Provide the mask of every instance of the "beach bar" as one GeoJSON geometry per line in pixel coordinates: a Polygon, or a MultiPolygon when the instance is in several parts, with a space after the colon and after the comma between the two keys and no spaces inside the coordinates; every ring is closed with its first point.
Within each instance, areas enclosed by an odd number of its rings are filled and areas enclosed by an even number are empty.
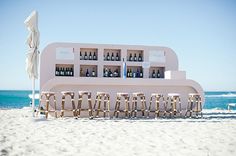
{"type": "MultiPolygon", "coordinates": [[[[130,108],[131,106],[133,93],[142,93],[145,97],[147,107],[149,108],[151,96],[155,93],[161,94],[166,99],[172,95],[179,95],[181,102],[181,108],[176,108],[184,111],[188,110],[189,96],[195,94],[200,95],[202,106],[205,102],[203,88],[196,82],[194,80],[186,79],[186,71],[179,71],[178,59],[176,53],[171,49],[167,47],[155,46],[131,45],[96,44],[73,43],[52,43],[45,47],[41,55],[40,62],[40,93],[51,91],[55,93],[57,108],[55,109],[61,110],[63,99],[62,91],[70,91],[74,92],[74,104],[77,106],[79,99],[79,91],[87,91],[91,92],[91,98],[92,106],[94,106],[96,96],[98,92],[104,92],[109,94],[110,108],[110,114],[112,117],[117,100],[117,93],[128,93],[130,96],[130,108]]],[[[64,105],[65,109],[71,109],[72,105],[69,97],[64,97],[64,105]]],[[[82,112],[81,116],[85,117],[89,115],[87,112],[82,112]]],[[[155,104],[151,104],[150,110],[155,110],[155,104]]],[[[120,104],[120,109],[124,109],[125,105],[120,104]]],[[[86,101],[86,97],[82,97],[82,102],[86,101]]],[[[69,116],[73,115],[73,113],[65,112],[69,116]]],[[[150,113],[150,116],[154,116],[156,113],[150,113]]],[[[88,107],[84,103],[82,107],[88,107]]]]}

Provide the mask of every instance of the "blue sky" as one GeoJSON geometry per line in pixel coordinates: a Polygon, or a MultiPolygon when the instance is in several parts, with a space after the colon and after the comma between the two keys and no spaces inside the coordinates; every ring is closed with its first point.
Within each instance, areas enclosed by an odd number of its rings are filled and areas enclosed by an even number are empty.
{"type": "MultiPolygon", "coordinates": [[[[25,43],[28,32],[23,22],[33,10],[39,11],[39,28],[41,35],[40,51],[48,44],[52,42],[71,42],[94,43],[125,44],[133,44],[165,46],[172,48],[177,53],[179,61],[179,69],[187,71],[187,78],[192,79],[200,83],[204,90],[236,90],[236,1],[232,0],[165,0],[98,0],[49,0],[51,1],[43,0],[0,0],[0,41],[0,89],[31,89],[31,83],[25,71],[25,58],[27,50],[27,46],[25,43]]],[[[37,81],[37,89],[40,85],[37,81]]]]}

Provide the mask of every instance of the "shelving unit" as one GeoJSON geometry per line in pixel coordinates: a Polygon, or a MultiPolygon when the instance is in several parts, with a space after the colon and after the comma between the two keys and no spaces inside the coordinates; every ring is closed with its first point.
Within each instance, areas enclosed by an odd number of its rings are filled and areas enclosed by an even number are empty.
{"type": "MultiPolygon", "coordinates": [[[[204,104],[204,93],[200,85],[195,81],[186,79],[186,75],[184,71],[179,71],[178,66],[178,59],[174,51],[166,47],[134,45],[120,45],[98,44],[70,43],[54,43],[48,45],[41,54],[41,62],[47,62],[40,64],[40,92],[45,91],[52,91],[57,93],[57,103],[61,104],[61,91],[65,91],[68,90],[76,93],[79,91],[91,91],[92,95],[92,101],[94,101],[97,92],[108,92],[110,95],[111,110],[113,110],[116,102],[116,96],[118,92],[126,92],[130,94],[137,92],[143,92],[146,97],[146,102],[149,103],[150,95],[153,93],[160,93],[166,96],[170,93],[179,93],[181,96],[181,101],[183,109],[187,106],[189,93],[198,93],[203,97],[202,102],[204,104]],[[152,77],[153,69],[156,74],[154,79],[152,77]],[[96,56],[89,59],[90,51],[92,56],[96,56]],[[85,52],[87,53],[87,58],[84,60],[85,52]],[[114,60],[110,59],[113,52],[114,60]],[[132,70],[132,76],[127,75],[132,70]],[[137,61],[133,61],[136,54],[137,61]],[[104,75],[107,68],[108,75],[104,75]],[[106,59],[109,52],[109,60],[106,59]],[[160,75],[156,76],[159,70],[160,75]],[[132,54],[132,60],[129,59],[132,54]],[[141,59],[137,59],[140,55],[141,59]],[[122,75],[126,73],[126,79],[124,75],[122,75]]],[[[75,101],[78,101],[78,96],[75,96],[75,101]]],[[[65,107],[72,107],[69,104],[65,107]]]]}

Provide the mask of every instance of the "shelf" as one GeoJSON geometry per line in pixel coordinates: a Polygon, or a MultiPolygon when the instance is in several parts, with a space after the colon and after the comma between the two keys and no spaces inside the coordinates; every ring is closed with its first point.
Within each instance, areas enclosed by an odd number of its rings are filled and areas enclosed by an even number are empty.
{"type": "Polygon", "coordinates": [[[134,62],[143,62],[144,58],[144,55],[143,50],[127,50],[127,61],[134,62]]]}
{"type": "Polygon", "coordinates": [[[74,65],[72,64],[56,64],[55,67],[55,76],[62,76],[73,77],[74,75],[74,65]]]}
{"type": "Polygon", "coordinates": [[[165,68],[163,67],[150,67],[149,70],[149,78],[164,78],[164,76],[165,68]]]}
{"type": "Polygon", "coordinates": [[[127,76],[126,74],[127,78],[143,78],[143,70],[142,66],[127,66],[127,76]]]}
{"type": "Polygon", "coordinates": [[[97,65],[99,62],[95,60],[94,61],[92,60],[79,60],[79,64],[84,65],[97,65]]]}
{"type": "Polygon", "coordinates": [[[80,48],[80,60],[89,60],[94,61],[98,60],[98,49],[94,48],[80,48]]]}
{"type": "Polygon", "coordinates": [[[116,61],[121,61],[121,50],[119,49],[104,49],[103,58],[104,61],[113,61],[111,62],[116,61]]]}
{"type": "Polygon", "coordinates": [[[103,68],[103,77],[107,77],[110,78],[115,77],[116,78],[117,77],[121,77],[121,66],[111,66],[105,65],[103,68]]]}
{"type": "Polygon", "coordinates": [[[98,70],[97,66],[98,65],[80,65],[80,77],[97,77],[97,68],[98,70]]]}

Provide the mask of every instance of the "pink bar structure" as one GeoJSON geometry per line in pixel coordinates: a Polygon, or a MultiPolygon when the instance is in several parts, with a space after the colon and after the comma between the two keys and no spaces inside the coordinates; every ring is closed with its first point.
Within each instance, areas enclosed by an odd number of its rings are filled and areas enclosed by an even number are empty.
{"type": "MultiPolygon", "coordinates": [[[[62,96],[60,91],[73,91],[76,93],[75,98],[76,104],[78,100],[78,91],[92,91],[92,102],[94,105],[95,97],[97,92],[109,92],[111,99],[111,111],[114,111],[116,96],[116,92],[126,92],[131,94],[135,92],[144,92],[148,106],[150,98],[152,93],[160,93],[166,96],[170,93],[176,93],[180,94],[182,106],[182,109],[186,109],[188,101],[188,93],[198,93],[202,98],[202,104],[204,104],[204,93],[202,87],[196,82],[190,79],[186,79],[186,75],[185,71],[179,71],[178,60],[177,56],[173,50],[167,47],[154,46],[132,45],[95,44],[73,43],[51,43],[42,52],[40,60],[40,92],[45,91],[51,91],[56,93],[56,100],[60,110],[62,96]],[[123,78],[124,72],[123,64],[126,64],[127,78],[123,78]],[[87,60],[84,60],[85,53],[87,53],[87,60]],[[64,68],[64,73],[60,73],[58,72],[64,68]],[[110,77],[105,74],[106,69],[108,73],[110,77]],[[128,77],[132,71],[132,77],[128,77]],[[90,55],[91,51],[92,58],[90,55]]],[[[71,105],[65,106],[70,108],[71,105]]]]}

